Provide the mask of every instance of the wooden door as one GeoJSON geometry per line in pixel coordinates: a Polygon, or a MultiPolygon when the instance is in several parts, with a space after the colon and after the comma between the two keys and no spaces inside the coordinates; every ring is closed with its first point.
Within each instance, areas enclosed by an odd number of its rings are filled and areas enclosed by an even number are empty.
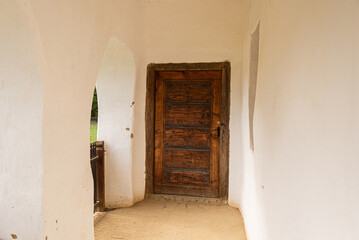
{"type": "Polygon", "coordinates": [[[221,114],[221,92],[222,71],[156,71],[155,107],[155,147],[154,170],[154,192],[164,194],[172,194],[209,197],[218,197],[219,187],[219,160],[220,138],[221,114]]]}

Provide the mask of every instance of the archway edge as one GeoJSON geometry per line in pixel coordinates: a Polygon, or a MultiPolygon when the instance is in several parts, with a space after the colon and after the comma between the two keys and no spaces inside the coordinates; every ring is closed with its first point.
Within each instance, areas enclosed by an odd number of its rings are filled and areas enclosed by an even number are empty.
{"type": "Polygon", "coordinates": [[[105,204],[107,208],[113,208],[129,206],[133,205],[132,166],[133,159],[132,155],[133,141],[133,115],[135,83],[135,58],[130,48],[123,42],[114,37],[109,40],[103,55],[96,84],[97,88],[99,109],[98,124],[98,139],[105,142],[106,153],[105,162],[105,204]]]}

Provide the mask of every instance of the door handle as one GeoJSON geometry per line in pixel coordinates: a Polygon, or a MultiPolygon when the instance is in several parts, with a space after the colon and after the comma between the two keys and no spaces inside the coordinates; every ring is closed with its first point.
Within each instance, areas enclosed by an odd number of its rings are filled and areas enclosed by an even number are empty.
{"type": "Polygon", "coordinates": [[[210,130],[213,131],[217,131],[217,136],[220,137],[220,129],[221,131],[220,126],[219,126],[215,129],[210,130]]]}

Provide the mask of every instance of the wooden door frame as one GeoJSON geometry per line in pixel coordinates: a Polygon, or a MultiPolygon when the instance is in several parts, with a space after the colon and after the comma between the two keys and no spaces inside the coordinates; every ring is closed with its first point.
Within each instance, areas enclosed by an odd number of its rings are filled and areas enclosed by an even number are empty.
{"type": "Polygon", "coordinates": [[[228,199],[228,187],[229,183],[228,178],[229,174],[229,127],[230,105],[230,62],[226,61],[224,62],[198,63],[164,63],[162,64],[152,63],[147,66],[146,96],[145,119],[146,143],[146,157],[145,161],[146,171],[146,179],[145,196],[148,197],[153,194],[153,184],[154,150],[155,136],[154,132],[155,126],[155,81],[156,71],[174,71],[197,70],[222,70],[222,88],[221,111],[221,123],[224,125],[221,127],[220,144],[219,175],[219,199],[228,199]]]}

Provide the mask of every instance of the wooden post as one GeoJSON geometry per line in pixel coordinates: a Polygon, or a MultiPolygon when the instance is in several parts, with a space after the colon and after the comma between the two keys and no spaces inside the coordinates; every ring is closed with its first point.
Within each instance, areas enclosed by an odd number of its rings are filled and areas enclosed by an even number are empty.
{"type": "Polygon", "coordinates": [[[95,210],[100,211],[104,211],[105,209],[105,177],[104,179],[105,173],[105,168],[104,163],[105,159],[104,154],[105,151],[104,146],[104,141],[97,141],[96,144],[96,155],[100,157],[99,158],[97,169],[97,173],[98,183],[97,188],[98,186],[97,192],[98,196],[99,204],[95,210]]]}

